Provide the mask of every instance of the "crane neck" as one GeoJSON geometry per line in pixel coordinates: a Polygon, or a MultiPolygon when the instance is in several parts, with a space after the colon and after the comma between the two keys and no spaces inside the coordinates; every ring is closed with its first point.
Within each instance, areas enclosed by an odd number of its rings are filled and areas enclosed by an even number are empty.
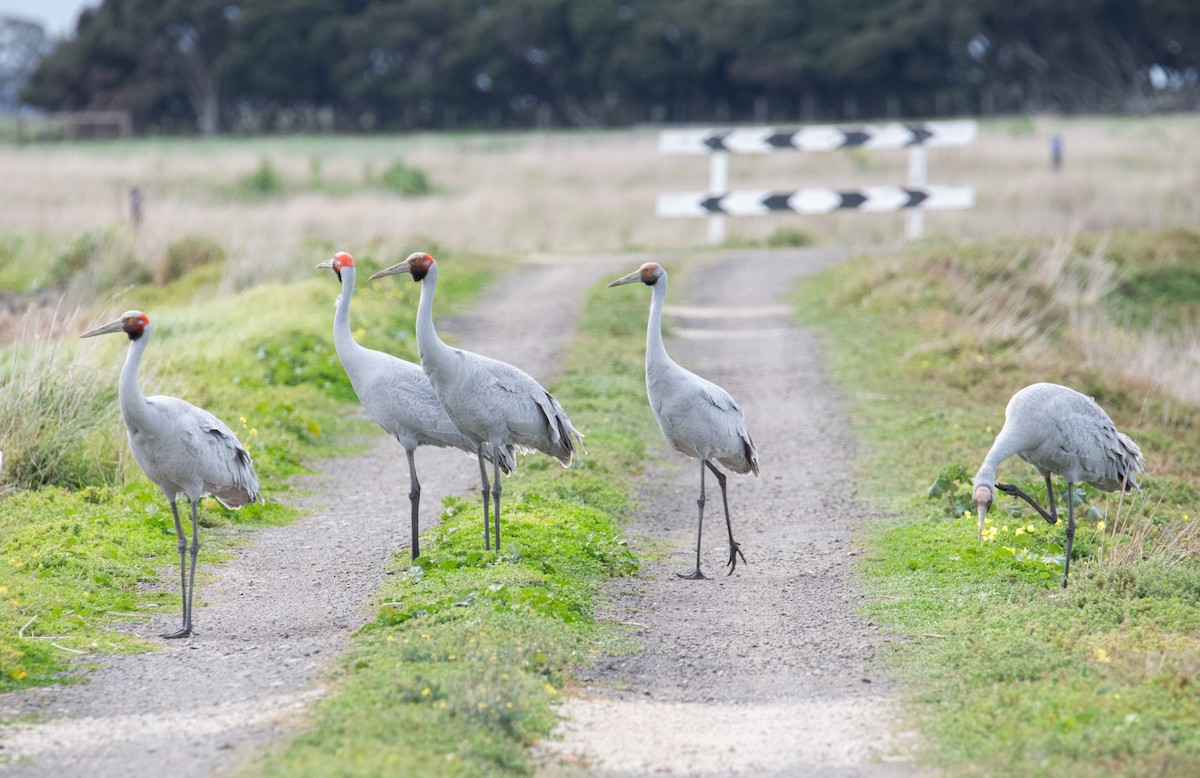
{"type": "Polygon", "coordinates": [[[647,327],[647,337],[646,364],[648,371],[653,365],[668,364],[672,362],[666,351],[662,334],[662,317],[668,282],[665,271],[651,287],[652,293],[650,312],[647,327]]]}
{"type": "Polygon", "coordinates": [[[138,373],[140,362],[151,336],[151,327],[147,324],[139,337],[131,341],[119,380],[118,397],[122,414],[127,422],[138,419],[144,415],[146,410],[146,399],[139,386],[138,373]]]}
{"type": "Polygon", "coordinates": [[[334,334],[335,348],[344,364],[347,356],[356,349],[361,347],[353,338],[350,326],[349,316],[350,304],[355,288],[356,271],[354,267],[345,267],[340,270],[342,289],[336,303],[334,322],[334,334]]]}
{"type": "Polygon", "coordinates": [[[1006,424],[1000,431],[973,480],[973,488],[984,486],[994,489],[997,478],[998,468],[1003,461],[1018,453],[1020,448],[1010,427],[1006,424]]]}
{"type": "Polygon", "coordinates": [[[419,354],[423,364],[429,359],[437,359],[438,355],[448,348],[441,340],[437,333],[434,325],[432,311],[438,276],[438,265],[433,263],[421,281],[421,287],[416,322],[416,335],[419,354]]]}

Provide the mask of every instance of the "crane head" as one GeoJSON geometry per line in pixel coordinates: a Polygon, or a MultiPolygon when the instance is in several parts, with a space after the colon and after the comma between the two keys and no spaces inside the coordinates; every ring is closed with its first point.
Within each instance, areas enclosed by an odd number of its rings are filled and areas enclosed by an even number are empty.
{"type": "Polygon", "coordinates": [[[421,281],[436,265],[434,258],[426,252],[413,252],[404,261],[376,273],[370,277],[371,280],[407,272],[411,274],[415,281],[421,281]]]}
{"type": "Polygon", "coordinates": [[[973,498],[977,513],[978,529],[978,538],[982,541],[982,530],[985,516],[989,511],[993,501],[993,491],[988,485],[980,485],[975,488],[973,498]]]}
{"type": "Polygon", "coordinates": [[[316,266],[317,269],[321,269],[332,268],[340,282],[342,279],[341,272],[343,268],[353,268],[355,264],[352,256],[345,252],[338,252],[334,257],[321,263],[316,266]]]}
{"type": "Polygon", "coordinates": [[[147,315],[138,310],[131,310],[124,313],[119,319],[84,333],[79,337],[83,338],[118,332],[123,332],[127,334],[130,340],[136,340],[142,336],[149,325],[149,319],[147,315]]]}
{"type": "Polygon", "coordinates": [[[646,262],[639,269],[623,277],[609,283],[607,287],[612,287],[633,282],[640,281],[652,287],[661,278],[665,276],[665,271],[661,266],[654,262],[646,262]]]}

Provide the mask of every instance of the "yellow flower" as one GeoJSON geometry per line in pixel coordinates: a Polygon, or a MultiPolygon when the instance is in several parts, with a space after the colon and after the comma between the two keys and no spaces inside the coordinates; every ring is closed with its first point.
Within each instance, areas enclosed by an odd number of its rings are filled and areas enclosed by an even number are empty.
{"type": "Polygon", "coordinates": [[[1097,531],[1103,532],[1107,524],[1103,521],[1098,521],[1096,524],[1097,531]]]}
{"type": "Polygon", "coordinates": [[[431,690],[428,686],[421,691],[421,696],[424,697],[429,697],[431,694],[431,690]]]}
{"type": "Polygon", "coordinates": [[[1013,532],[1014,536],[1019,536],[1025,533],[1025,528],[1021,527],[1016,527],[1013,532]]]}
{"type": "Polygon", "coordinates": [[[553,695],[557,694],[557,690],[554,686],[547,682],[544,686],[545,691],[549,694],[553,695]]]}
{"type": "Polygon", "coordinates": [[[1101,647],[1096,648],[1094,653],[1097,660],[1102,663],[1107,663],[1110,661],[1106,650],[1101,647]]]}

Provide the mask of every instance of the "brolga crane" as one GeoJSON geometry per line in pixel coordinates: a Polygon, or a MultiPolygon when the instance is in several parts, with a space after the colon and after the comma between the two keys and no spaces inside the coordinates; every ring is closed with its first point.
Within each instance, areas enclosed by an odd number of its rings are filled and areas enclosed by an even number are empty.
{"type": "Polygon", "coordinates": [[[698,499],[698,516],[695,571],[680,577],[703,580],[700,562],[702,524],[705,502],[705,469],[711,470],[720,486],[729,537],[729,575],[735,570],[738,557],[745,558],[733,537],[727,498],[726,475],[714,465],[714,461],[736,473],[759,475],[757,451],[745,425],[743,412],[731,396],[721,387],[681,367],[670,358],[663,343],[661,324],[668,279],[666,271],[657,263],[647,262],[636,271],[609,283],[610,287],[641,281],[653,289],[647,332],[646,373],[647,394],[652,411],[665,438],[676,450],[700,461],[700,495],[698,499]]]}
{"type": "Polygon", "coordinates": [[[416,325],[417,343],[423,369],[450,419],[474,444],[479,460],[483,496],[485,549],[490,550],[489,485],[484,455],[487,448],[495,452],[490,496],[494,503],[496,550],[500,549],[500,517],[501,471],[510,472],[517,467],[513,449],[541,451],[567,467],[582,445],[582,437],[554,397],[526,373],[509,364],[447,345],[437,335],[431,316],[438,275],[438,265],[428,253],[414,252],[402,262],[372,275],[371,280],[408,272],[421,286],[416,325]]]}
{"type": "Polygon", "coordinates": [[[443,408],[421,366],[382,352],[364,348],[353,339],[349,322],[349,308],[355,285],[356,269],[352,255],[341,251],[331,259],[316,265],[318,269],[332,268],[341,283],[342,291],[337,301],[334,319],[334,338],[337,354],[361,403],[373,419],[402,445],[406,453],[410,476],[412,559],[419,557],[419,506],[421,490],[415,464],[415,451],[420,446],[456,447],[469,453],[477,450],[474,443],[458,430],[443,408]]]}
{"type": "Polygon", "coordinates": [[[180,560],[183,613],[183,627],[163,638],[183,638],[192,634],[192,607],[196,561],[199,549],[198,503],[203,496],[213,496],[228,508],[234,509],[259,500],[259,484],[249,454],[226,424],[212,414],[173,396],[143,396],[137,381],[138,367],[151,335],[150,320],[146,314],[132,309],[115,321],[84,333],[80,337],[122,332],[128,336],[130,345],[119,381],[119,405],[134,458],[149,478],[162,490],[172,509],[180,560]],[[181,493],[190,500],[192,533],[189,570],[187,540],[175,501],[181,493]]]}
{"type": "Polygon", "coordinates": [[[1109,416],[1092,398],[1067,387],[1050,383],[1035,383],[1016,392],[1007,404],[1004,424],[974,479],[973,496],[981,539],[984,518],[993,503],[995,489],[1026,501],[1050,524],[1056,524],[1058,516],[1051,476],[1056,473],[1066,480],[1067,520],[1063,586],[1067,588],[1075,527],[1074,506],[1074,485],[1083,482],[1105,491],[1132,491],[1138,488],[1137,475],[1144,473],[1144,458],[1136,443],[1117,429],[1109,416]],[[1035,499],[1016,486],[996,482],[998,466],[1014,454],[1034,466],[1045,479],[1048,510],[1039,505],[1035,499]]]}

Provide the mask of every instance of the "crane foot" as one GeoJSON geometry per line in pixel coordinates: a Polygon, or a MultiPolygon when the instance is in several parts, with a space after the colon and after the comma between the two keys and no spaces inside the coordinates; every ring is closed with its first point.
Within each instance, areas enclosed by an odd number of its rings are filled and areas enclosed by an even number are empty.
{"type": "Polygon", "coordinates": [[[167,639],[178,639],[188,637],[192,635],[192,631],[190,627],[185,627],[173,633],[165,633],[161,635],[162,638],[167,639]]]}
{"type": "Polygon", "coordinates": [[[731,541],[730,550],[730,556],[727,565],[730,569],[727,575],[732,575],[732,574],[736,568],[738,556],[740,556],[744,564],[746,561],[744,555],[741,551],[739,545],[735,542],[731,541]]]}
{"type": "Polygon", "coordinates": [[[677,576],[684,579],[693,580],[707,580],[707,577],[703,575],[698,566],[693,572],[688,574],[676,573],[677,576]]]}

